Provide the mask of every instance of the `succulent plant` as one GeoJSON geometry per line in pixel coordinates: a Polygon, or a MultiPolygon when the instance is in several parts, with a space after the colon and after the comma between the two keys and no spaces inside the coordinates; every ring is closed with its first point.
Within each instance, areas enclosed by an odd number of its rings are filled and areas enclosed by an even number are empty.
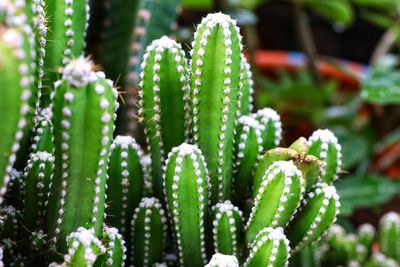
{"type": "Polygon", "coordinates": [[[400,248],[398,245],[400,241],[400,214],[393,212],[389,212],[382,217],[380,221],[379,234],[379,240],[380,250],[384,255],[397,261],[400,261],[400,248]]]}
{"type": "MultiPolygon", "coordinates": [[[[252,114],[253,81],[250,67],[242,53],[242,39],[235,21],[222,13],[210,14],[196,28],[189,66],[181,45],[152,28],[175,20],[177,0],[159,1],[143,1],[136,20],[123,25],[118,23],[118,11],[123,11],[122,17],[133,16],[135,1],[124,2],[119,0],[105,1],[112,8],[106,12],[112,27],[118,27],[114,33],[108,28],[102,53],[107,59],[106,72],[113,77],[128,71],[128,88],[138,86],[140,121],[144,127],[148,146],[143,153],[140,143],[130,136],[114,135],[118,92],[111,81],[88,59],[83,57],[88,16],[88,1],[64,0],[60,1],[42,0],[23,1],[8,0],[0,4],[0,59],[7,63],[7,68],[0,66],[1,93],[6,97],[0,99],[0,198],[4,202],[0,208],[0,244],[4,266],[42,265],[59,266],[188,266],[231,267],[286,266],[290,256],[297,257],[323,236],[335,221],[339,207],[339,200],[332,182],[340,172],[341,162],[340,147],[335,136],[327,130],[317,131],[308,139],[300,138],[288,148],[278,147],[283,132],[279,115],[269,107],[252,114]],[[133,41],[134,52],[128,50],[129,28],[136,23],[133,41]],[[129,75],[138,71],[138,62],[142,59],[140,81],[137,85],[129,75]],[[30,139],[29,153],[20,148],[19,164],[15,164],[19,147],[26,149],[30,139]],[[114,66],[126,60],[136,63],[125,70],[124,64],[114,66]],[[118,32],[128,32],[118,40],[110,39],[118,32]],[[19,166],[29,156],[23,175],[19,166]],[[157,39],[150,43],[149,38],[157,35],[157,39]],[[10,186],[6,195],[6,185],[10,180],[10,186]],[[106,52],[121,49],[118,53],[106,52]]],[[[357,242],[351,242],[351,248],[363,245],[365,254],[355,253],[354,264],[370,256],[373,237],[361,228],[357,242]]],[[[395,228],[392,224],[384,234],[392,239],[382,239],[382,247],[392,246],[395,228]]]]}

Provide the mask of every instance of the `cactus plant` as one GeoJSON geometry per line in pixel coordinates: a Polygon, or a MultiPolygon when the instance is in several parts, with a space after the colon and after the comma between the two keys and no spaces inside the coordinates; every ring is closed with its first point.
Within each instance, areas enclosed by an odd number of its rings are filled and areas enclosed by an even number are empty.
{"type": "Polygon", "coordinates": [[[103,73],[93,71],[91,62],[83,58],[79,58],[70,62],[63,71],[63,77],[57,85],[54,101],[53,110],[54,139],[55,143],[55,175],[52,185],[52,193],[49,201],[47,217],[47,230],[50,235],[58,238],[60,248],[65,248],[64,241],[67,235],[81,226],[90,226],[94,228],[96,234],[100,233],[104,217],[105,199],[105,187],[107,175],[106,171],[114,126],[117,92],[113,89],[111,80],[106,80],[103,73]]]}
{"type": "MultiPolygon", "coordinates": [[[[207,15],[196,29],[189,67],[181,45],[167,37],[154,40],[146,49],[143,59],[139,88],[141,121],[144,125],[148,147],[145,155],[133,137],[117,135],[113,140],[118,93],[103,72],[96,72],[94,64],[82,56],[87,18],[87,1],[64,0],[60,2],[38,0],[28,1],[10,0],[0,4],[0,58],[7,63],[7,68],[0,67],[0,81],[7,85],[0,90],[5,93],[7,100],[0,99],[0,176],[0,194],[5,203],[0,208],[0,245],[3,249],[4,264],[8,266],[36,265],[67,266],[233,266],[287,266],[289,256],[300,251],[321,237],[335,221],[339,205],[333,181],[340,172],[340,147],[334,134],[317,132],[308,139],[300,138],[288,148],[278,147],[282,131],[279,115],[269,108],[252,114],[252,75],[242,51],[241,36],[234,20],[220,13],[207,15]],[[25,142],[32,140],[29,157],[23,180],[13,165],[23,136],[25,142]],[[40,105],[35,100],[41,89],[43,94],[40,105]],[[11,179],[9,191],[5,194],[6,183],[11,179]],[[28,131],[33,121],[33,131],[28,131]]],[[[176,0],[155,2],[146,1],[146,7],[152,10],[152,16],[141,9],[139,19],[147,20],[140,27],[162,24],[160,5],[175,14],[176,0]]],[[[361,232],[351,247],[370,247],[373,238],[361,232]]],[[[147,31],[140,41],[142,50],[155,29],[138,29],[134,32],[147,31]]],[[[366,254],[354,253],[353,265],[363,261],[372,251],[365,248],[366,254]]],[[[137,61],[142,52],[136,50],[132,57],[137,61]]],[[[132,5],[115,0],[111,4],[132,5]]],[[[126,14],[134,14],[135,10],[126,10],[126,14]]],[[[113,72],[119,69],[109,65],[113,72]]],[[[138,71],[132,65],[129,71],[138,71]]]]}
{"type": "Polygon", "coordinates": [[[389,212],[382,217],[380,221],[379,234],[379,241],[380,249],[382,253],[389,257],[398,261],[400,260],[400,249],[399,245],[400,237],[400,214],[393,212],[389,212]]]}

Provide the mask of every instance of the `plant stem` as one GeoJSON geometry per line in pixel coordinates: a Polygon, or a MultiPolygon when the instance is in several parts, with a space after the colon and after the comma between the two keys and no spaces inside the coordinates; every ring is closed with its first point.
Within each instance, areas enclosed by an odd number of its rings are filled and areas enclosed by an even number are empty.
{"type": "Polygon", "coordinates": [[[382,57],[388,53],[394,45],[397,38],[398,37],[396,33],[393,29],[395,27],[390,27],[382,36],[374,50],[371,57],[370,61],[370,65],[376,65],[382,57]]]}
{"type": "Polygon", "coordinates": [[[315,44],[312,35],[307,14],[303,9],[301,0],[291,0],[293,7],[295,23],[296,30],[299,43],[307,58],[307,68],[312,77],[314,81],[317,85],[321,85],[322,79],[316,64],[317,60],[315,44]]]}

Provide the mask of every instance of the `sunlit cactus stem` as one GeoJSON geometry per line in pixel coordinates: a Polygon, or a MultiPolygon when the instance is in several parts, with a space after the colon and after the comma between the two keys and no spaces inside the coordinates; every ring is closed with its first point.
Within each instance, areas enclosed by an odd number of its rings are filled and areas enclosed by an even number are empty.
{"type": "Polygon", "coordinates": [[[144,125],[151,155],[152,171],[152,178],[155,194],[159,199],[163,198],[162,189],[162,165],[166,155],[170,152],[172,148],[181,144],[188,137],[189,121],[188,123],[189,109],[188,103],[189,97],[189,91],[187,66],[184,52],[179,44],[167,37],[163,37],[154,41],[147,48],[142,65],[142,69],[140,87],[140,107],[139,114],[144,125]]]}
{"type": "Polygon", "coordinates": [[[372,253],[373,245],[376,233],[374,226],[368,223],[366,223],[361,225],[357,228],[357,230],[358,244],[363,245],[366,250],[366,258],[370,257],[372,253]]]}
{"type": "Polygon", "coordinates": [[[48,29],[46,35],[46,47],[43,70],[45,74],[43,81],[42,107],[47,107],[50,103],[51,95],[53,84],[58,78],[62,67],[69,63],[71,59],[79,57],[83,52],[85,45],[85,40],[87,25],[89,17],[89,0],[44,0],[48,29]]]}
{"type": "Polygon", "coordinates": [[[393,259],[397,261],[400,259],[400,215],[395,212],[390,212],[383,215],[381,219],[379,225],[379,247],[381,252],[388,257],[393,259]]]}
{"type": "Polygon", "coordinates": [[[117,93],[111,81],[106,79],[102,72],[94,72],[91,62],[83,58],[79,58],[70,62],[64,69],[62,79],[57,84],[53,107],[53,116],[55,151],[55,176],[53,180],[46,219],[47,232],[58,240],[58,245],[61,250],[65,249],[65,237],[80,226],[90,227],[94,229],[96,235],[100,236],[104,217],[106,180],[107,176],[107,167],[114,126],[117,93]]]}
{"type": "Polygon", "coordinates": [[[124,266],[124,263],[126,259],[126,251],[125,242],[122,237],[116,228],[110,227],[104,225],[103,228],[102,239],[103,245],[106,251],[105,253],[97,257],[96,261],[94,264],[95,267],[104,267],[102,266],[110,267],[108,266],[115,267],[120,267],[124,266]]]}
{"type": "Polygon", "coordinates": [[[312,190],[304,197],[302,205],[300,209],[296,214],[294,219],[291,221],[286,230],[286,234],[290,242],[291,247],[293,251],[297,251],[312,243],[322,237],[333,224],[335,221],[340,208],[339,197],[334,186],[330,186],[324,183],[318,183],[313,190],[312,190]]]}
{"type": "Polygon", "coordinates": [[[40,230],[43,226],[46,207],[50,191],[50,185],[52,181],[54,169],[54,159],[53,155],[47,152],[41,151],[30,155],[27,166],[24,173],[25,181],[25,193],[23,217],[24,228],[29,232],[40,230]]]}
{"type": "Polygon", "coordinates": [[[305,182],[300,171],[297,168],[291,161],[277,161],[271,165],[264,175],[261,185],[257,193],[251,213],[246,225],[246,237],[249,244],[253,242],[257,235],[263,228],[270,227],[285,227],[292,218],[300,204],[305,190],[305,182]]]}
{"type": "Polygon", "coordinates": [[[218,253],[217,253],[213,255],[210,261],[205,267],[239,267],[239,263],[237,258],[234,256],[230,255],[226,255],[218,253]]]}
{"type": "Polygon", "coordinates": [[[213,226],[213,232],[214,246],[215,252],[227,255],[232,255],[236,257],[236,258],[240,258],[240,249],[242,242],[242,231],[243,223],[242,212],[236,207],[232,205],[230,201],[226,201],[223,203],[219,203],[212,208],[211,214],[213,226]]]}
{"type": "Polygon", "coordinates": [[[241,92],[239,93],[241,94],[240,99],[240,114],[243,115],[248,115],[252,112],[253,108],[253,96],[254,90],[253,88],[254,82],[252,78],[252,73],[250,68],[250,64],[249,64],[244,56],[242,56],[241,61],[240,85],[241,92]]]}
{"type": "Polygon", "coordinates": [[[274,110],[270,108],[265,108],[257,111],[257,113],[251,115],[260,123],[260,128],[262,140],[262,145],[263,151],[267,151],[278,146],[282,138],[282,125],[280,117],[278,113],[274,110]]]}
{"type": "Polygon", "coordinates": [[[128,136],[116,136],[111,146],[111,150],[108,167],[108,174],[109,178],[107,182],[107,192],[108,206],[106,210],[107,215],[106,222],[110,225],[117,228],[127,241],[130,237],[130,222],[134,212],[140,201],[143,195],[144,173],[141,161],[143,154],[140,147],[132,137],[128,136]]]}
{"type": "Polygon", "coordinates": [[[136,208],[132,221],[132,234],[133,232],[131,243],[131,266],[140,267],[150,267],[154,264],[163,260],[166,241],[166,232],[167,224],[165,214],[158,199],[154,198],[143,198],[140,203],[138,208],[136,208]]]}
{"type": "Polygon", "coordinates": [[[283,229],[279,227],[280,228],[274,228],[268,227],[259,232],[251,246],[249,255],[245,262],[243,266],[246,267],[273,266],[287,266],[290,253],[289,241],[288,240],[283,233],[283,229]]]}
{"type": "Polygon", "coordinates": [[[54,144],[53,131],[52,116],[51,112],[53,112],[48,108],[39,110],[34,118],[34,127],[32,133],[33,137],[31,149],[33,153],[40,151],[42,151],[50,153],[54,153],[54,144]]]}
{"type": "Polygon", "coordinates": [[[198,26],[194,36],[191,65],[191,94],[193,130],[193,140],[199,147],[206,158],[210,173],[211,181],[213,187],[212,196],[212,202],[215,203],[219,200],[230,199],[232,186],[233,147],[235,122],[239,113],[240,88],[241,54],[242,46],[240,33],[235,21],[228,16],[220,13],[206,16],[198,26]]]}
{"type": "Polygon", "coordinates": [[[26,17],[24,13],[24,2],[5,1],[0,7],[0,60],[2,63],[0,66],[0,84],[2,84],[0,102],[0,189],[0,204],[3,200],[3,197],[6,191],[7,184],[10,179],[10,174],[12,167],[16,160],[16,154],[19,150],[21,141],[28,131],[31,125],[32,105],[35,101],[35,94],[32,89],[33,79],[33,72],[32,68],[35,54],[33,47],[34,40],[31,28],[27,23],[26,17]]]}
{"type": "Polygon", "coordinates": [[[322,168],[321,179],[326,183],[330,184],[338,178],[338,174],[341,172],[342,158],[341,150],[341,146],[338,142],[338,140],[334,134],[330,130],[326,129],[324,130],[317,130],[310,136],[309,140],[310,146],[307,153],[315,156],[319,158],[321,162],[322,168]]]}
{"type": "Polygon", "coordinates": [[[235,203],[239,204],[243,199],[249,189],[253,179],[253,168],[254,168],[260,153],[262,149],[261,144],[262,140],[258,122],[250,116],[242,116],[238,119],[238,123],[236,128],[235,145],[234,179],[233,181],[234,195],[235,203]]]}
{"type": "Polygon", "coordinates": [[[170,152],[166,163],[164,183],[166,199],[169,215],[173,224],[174,233],[176,237],[179,254],[180,264],[184,266],[205,266],[207,259],[205,244],[205,225],[208,211],[209,199],[209,180],[206,167],[205,160],[197,146],[184,143],[170,152]]]}

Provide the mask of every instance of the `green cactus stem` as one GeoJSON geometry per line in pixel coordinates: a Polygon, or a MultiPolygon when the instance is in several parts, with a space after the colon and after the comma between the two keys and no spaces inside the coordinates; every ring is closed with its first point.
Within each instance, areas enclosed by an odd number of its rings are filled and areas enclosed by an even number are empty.
{"type": "Polygon", "coordinates": [[[134,25],[135,25],[130,41],[129,54],[127,68],[127,103],[128,107],[127,114],[128,124],[127,128],[129,134],[133,135],[137,133],[137,111],[135,107],[137,106],[137,90],[140,79],[141,65],[147,46],[151,44],[152,41],[160,38],[163,36],[169,36],[176,28],[177,11],[181,10],[178,7],[180,0],[165,0],[161,1],[147,0],[139,0],[139,7],[134,25]]]}
{"type": "Polygon", "coordinates": [[[131,245],[132,243],[131,254],[131,266],[142,267],[151,267],[153,264],[163,260],[165,246],[166,244],[166,233],[167,223],[164,211],[161,206],[160,202],[155,198],[143,198],[140,203],[138,208],[136,208],[132,221],[132,238],[131,245]]]}
{"type": "Polygon", "coordinates": [[[144,155],[143,155],[141,159],[141,163],[143,168],[144,178],[144,189],[143,196],[153,196],[154,194],[152,182],[151,171],[151,156],[148,154],[144,155]]]}
{"type": "Polygon", "coordinates": [[[208,211],[209,199],[209,180],[205,160],[199,148],[195,145],[190,145],[185,143],[177,147],[173,148],[169,154],[166,162],[164,182],[165,193],[168,210],[173,226],[179,253],[180,264],[184,266],[204,266],[207,262],[207,258],[205,246],[205,223],[208,211]]]}
{"type": "Polygon", "coordinates": [[[16,239],[17,241],[18,229],[21,218],[21,211],[16,209],[12,206],[8,205],[10,206],[4,206],[0,208],[0,219],[1,217],[0,224],[0,236],[0,240],[11,239],[14,243],[16,239]]]}
{"type": "Polygon", "coordinates": [[[250,187],[253,177],[253,169],[262,150],[261,143],[262,142],[261,135],[259,128],[259,124],[256,120],[249,116],[241,116],[238,120],[238,124],[236,128],[235,146],[234,179],[233,183],[234,185],[234,193],[235,203],[240,203],[243,198],[250,187]]]}
{"type": "Polygon", "coordinates": [[[0,141],[0,203],[2,203],[10,177],[10,172],[16,159],[16,154],[20,147],[20,143],[28,131],[31,124],[31,116],[32,112],[31,105],[35,101],[34,94],[32,87],[33,78],[32,73],[33,57],[34,53],[33,44],[34,41],[32,31],[23,12],[24,6],[24,2],[6,1],[0,8],[0,60],[2,63],[0,67],[0,84],[2,84],[0,103],[0,141]]]}
{"type": "Polygon", "coordinates": [[[238,258],[240,257],[240,246],[242,242],[242,234],[243,220],[242,213],[237,207],[233,206],[229,200],[228,200],[223,203],[219,203],[215,205],[212,209],[211,215],[213,224],[213,232],[214,246],[215,252],[227,255],[232,255],[238,258]]]}
{"type": "Polygon", "coordinates": [[[341,147],[335,135],[329,130],[325,129],[326,130],[317,130],[310,136],[309,141],[310,145],[307,153],[315,156],[319,158],[321,162],[322,167],[321,178],[326,183],[330,184],[339,177],[337,176],[341,171],[342,160],[341,147]]]}
{"type": "Polygon", "coordinates": [[[379,247],[381,252],[388,257],[398,261],[400,258],[400,215],[395,212],[391,212],[384,214],[381,219],[379,225],[379,247]]]}
{"type": "Polygon", "coordinates": [[[34,126],[32,134],[33,138],[31,148],[32,153],[40,151],[51,153],[54,153],[54,146],[53,129],[51,109],[47,108],[39,111],[34,118],[34,126]]]}
{"type": "Polygon", "coordinates": [[[39,230],[43,225],[45,213],[45,206],[47,202],[50,190],[50,185],[52,180],[54,168],[54,158],[52,154],[41,151],[30,155],[28,162],[24,172],[25,182],[26,180],[23,219],[25,229],[29,232],[39,230]]]}
{"type": "Polygon", "coordinates": [[[304,197],[302,205],[299,211],[296,213],[295,218],[291,221],[286,230],[286,234],[290,242],[293,251],[297,251],[310,244],[322,237],[335,222],[340,206],[339,197],[334,186],[330,186],[324,183],[318,183],[313,190],[312,190],[304,197]]]}
{"type": "Polygon", "coordinates": [[[101,254],[106,253],[106,248],[102,245],[100,240],[95,236],[95,231],[93,228],[87,229],[80,227],[74,232],[73,232],[67,236],[68,252],[64,257],[64,264],[60,266],[88,267],[93,266],[97,258],[101,254]]]}
{"type": "Polygon", "coordinates": [[[108,167],[108,174],[109,178],[107,182],[107,196],[109,203],[106,212],[108,216],[106,222],[110,225],[119,229],[121,234],[128,240],[130,236],[130,222],[134,212],[140,201],[143,194],[144,176],[141,160],[143,153],[135,139],[129,136],[116,136],[111,146],[111,150],[108,167]]]}
{"type": "Polygon", "coordinates": [[[260,128],[262,139],[262,145],[263,151],[267,151],[278,146],[281,141],[282,137],[282,125],[280,117],[278,113],[274,110],[270,108],[265,108],[257,111],[253,116],[260,124],[260,128]]]}
{"type": "Polygon", "coordinates": [[[20,210],[22,210],[23,206],[24,192],[25,184],[25,180],[22,172],[17,171],[16,169],[12,169],[10,173],[10,182],[9,180],[7,192],[5,196],[5,203],[6,203],[20,210]]]}
{"type": "Polygon", "coordinates": [[[373,254],[371,260],[364,265],[367,267],[397,267],[399,266],[397,262],[393,259],[390,258],[379,252],[373,254]]]}
{"type": "Polygon", "coordinates": [[[144,126],[151,155],[152,171],[152,178],[155,194],[158,198],[162,198],[162,165],[166,155],[170,152],[172,148],[181,144],[187,138],[189,126],[188,119],[190,114],[188,101],[189,99],[189,91],[187,66],[184,52],[179,44],[167,37],[163,37],[160,39],[156,40],[147,48],[142,67],[139,97],[141,98],[139,102],[141,107],[139,111],[144,126]]]}
{"type": "Polygon", "coordinates": [[[288,263],[288,259],[290,252],[289,241],[283,233],[283,229],[279,227],[275,228],[267,227],[259,232],[251,246],[249,255],[245,262],[243,266],[246,267],[273,266],[286,266],[288,263]]]}
{"type": "Polygon", "coordinates": [[[305,189],[305,182],[300,171],[297,168],[291,161],[277,161],[266,171],[259,189],[249,218],[246,225],[246,237],[249,244],[253,242],[257,235],[263,228],[270,227],[285,227],[291,219],[301,202],[305,189]]]}
{"type": "Polygon", "coordinates": [[[250,64],[249,64],[246,59],[242,54],[241,61],[240,86],[240,95],[241,93],[240,100],[240,114],[243,115],[248,115],[252,112],[253,108],[253,96],[254,90],[253,88],[254,82],[252,78],[252,73],[250,68],[250,64]]]}
{"type": "Polygon", "coordinates": [[[94,265],[100,267],[105,266],[120,267],[124,266],[124,263],[126,259],[126,251],[125,242],[121,235],[116,228],[110,227],[104,225],[103,228],[102,239],[106,252],[98,257],[94,265]]]}
{"type": "Polygon", "coordinates": [[[55,148],[55,176],[52,184],[46,223],[48,233],[58,239],[59,249],[65,250],[64,240],[67,235],[81,226],[94,228],[96,235],[100,235],[104,218],[105,198],[105,192],[108,160],[114,127],[115,111],[118,106],[116,102],[117,93],[113,86],[111,81],[106,79],[103,72],[94,72],[91,62],[81,57],[72,61],[64,68],[62,80],[57,83],[53,109],[53,117],[55,148]]]}
{"type": "Polygon", "coordinates": [[[366,250],[366,258],[368,258],[371,256],[372,252],[373,245],[376,233],[374,226],[368,223],[367,223],[360,225],[357,229],[358,243],[363,246],[366,250]]]}
{"type": "Polygon", "coordinates": [[[88,0],[61,0],[57,1],[51,0],[45,0],[46,17],[48,18],[47,24],[46,47],[43,70],[46,75],[43,80],[42,107],[47,107],[50,103],[53,85],[59,78],[59,74],[62,68],[66,66],[72,59],[82,55],[85,45],[85,38],[89,15],[89,7],[88,0]]]}
{"type": "Polygon", "coordinates": [[[235,256],[220,254],[221,253],[217,253],[213,255],[210,261],[205,267],[239,267],[239,263],[236,257],[235,256]]]}
{"type": "Polygon", "coordinates": [[[206,158],[210,173],[212,188],[212,204],[220,200],[230,199],[232,187],[233,148],[235,124],[239,111],[239,84],[242,46],[240,33],[235,21],[228,16],[220,13],[216,13],[206,16],[197,27],[191,53],[191,81],[193,124],[193,140],[199,147],[206,158]]]}

